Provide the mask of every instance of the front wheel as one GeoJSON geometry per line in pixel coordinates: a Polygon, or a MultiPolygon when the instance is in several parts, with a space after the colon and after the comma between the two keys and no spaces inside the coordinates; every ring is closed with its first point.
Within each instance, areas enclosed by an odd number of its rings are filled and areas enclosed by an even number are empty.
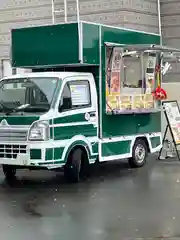
{"type": "Polygon", "coordinates": [[[89,176],[90,172],[89,171],[89,164],[88,157],[85,151],[84,151],[79,147],[72,150],[68,158],[68,160],[64,168],[64,175],[68,182],[75,183],[79,182],[80,179],[83,179],[89,176]]]}
{"type": "Polygon", "coordinates": [[[137,139],[133,147],[132,157],[129,160],[129,165],[133,168],[138,168],[143,166],[146,162],[146,161],[148,154],[148,148],[145,140],[141,139],[137,139]]]}
{"type": "Polygon", "coordinates": [[[14,166],[8,165],[2,165],[3,172],[6,178],[7,179],[11,179],[15,177],[16,173],[16,168],[14,166]]]}
{"type": "Polygon", "coordinates": [[[74,183],[79,182],[80,178],[80,173],[82,161],[82,150],[79,148],[75,149],[69,154],[68,160],[64,168],[64,175],[68,182],[74,183]]]}

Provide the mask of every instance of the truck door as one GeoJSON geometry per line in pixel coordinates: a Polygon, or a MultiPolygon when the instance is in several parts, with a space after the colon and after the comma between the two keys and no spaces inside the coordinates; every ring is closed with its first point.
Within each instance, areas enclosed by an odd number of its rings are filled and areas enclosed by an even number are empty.
{"type": "Polygon", "coordinates": [[[62,93],[59,99],[58,104],[58,111],[57,116],[54,120],[54,140],[66,139],[70,139],[75,136],[82,135],[88,138],[97,137],[97,98],[96,89],[93,77],[85,76],[79,76],[77,77],[66,78],[63,82],[62,87],[62,93]]]}

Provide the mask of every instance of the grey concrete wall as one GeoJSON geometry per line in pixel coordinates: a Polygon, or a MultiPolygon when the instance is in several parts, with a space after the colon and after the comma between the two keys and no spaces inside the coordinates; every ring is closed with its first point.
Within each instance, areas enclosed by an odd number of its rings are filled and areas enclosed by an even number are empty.
{"type": "MultiPolygon", "coordinates": [[[[89,21],[93,21],[106,24],[124,27],[145,31],[156,33],[158,32],[158,26],[157,7],[156,0],[110,0],[112,1],[106,0],[80,0],[80,7],[81,19],[89,21]]],[[[73,14],[75,9],[75,1],[72,1],[69,11],[70,19],[73,14]]]]}
{"type": "MultiPolygon", "coordinates": [[[[180,48],[180,1],[178,0],[161,0],[161,16],[162,28],[163,44],[178,48],[180,48]]],[[[164,82],[180,82],[180,63],[176,61],[172,62],[172,69],[164,78],[164,82]]]]}
{"type": "MultiPolygon", "coordinates": [[[[154,33],[158,33],[158,23],[157,0],[79,0],[80,4],[80,11],[81,19],[88,21],[96,22],[139,30],[154,33]]],[[[12,28],[16,28],[28,26],[52,24],[51,7],[51,0],[0,0],[0,60],[9,58],[10,40],[10,31],[12,28]]],[[[180,47],[180,0],[161,0],[161,13],[163,40],[164,43],[175,47],[180,47]]],[[[165,82],[180,82],[180,65],[174,62],[172,65],[172,71],[164,79],[165,82]]],[[[179,93],[180,85],[172,84],[165,84],[164,87],[168,93],[169,99],[176,99],[180,100],[179,93]]],[[[75,0],[68,0],[68,20],[75,20],[76,5],[75,0]]],[[[63,0],[56,0],[56,8],[59,10],[63,10],[63,0]]],[[[57,22],[64,22],[63,13],[61,13],[57,19],[57,22]]],[[[0,75],[1,73],[1,66],[0,68],[0,75]]],[[[164,120],[162,125],[164,126],[164,120]]]]}
{"type": "MultiPolygon", "coordinates": [[[[28,26],[38,25],[51,24],[52,19],[51,18],[51,1],[49,0],[40,0],[42,1],[36,0],[1,0],[0,3],[0,60],[9,58],[10,52],[10,32],[12,28],[16,28],[28,26]]],[[[1,73],[2,76],[2,63],[1,66],[1,73]]]]}
{"type": "MultiPolygon", "coordinates": [[[[156,0],[110,0],[80,0],[80,11],[81,19],[89,21],[93,21],[102,23],[107,24],[119,26],[151,32],[158,33],[158,26],[157,7],[156,0]]],[[[52,24],[51,9],[51,0],[1,0],[0,3],[0,60],[5,58],[9,58],[10,40],[10,30],[14,28],[37,25],[52,24]]],[[[68,20],[75,20],[76,4],[75,0],[68,0],[68,20]]],[[[63,0],[56,0],[56,6],[58,10],[63,10],[63,0]]],[[[64,21],[62,12],[58,18],[58,22],[64,21]]]]}
{"type": "Polygon", "coordinates": [[[161,0],[161,16],[162,26],[163,40],[164,44],[170,45],[174,47],[180,47],[180,1],[178,0],[161,0]]]}
{"type": "MultiPolygon", "coordinates": [[[[80,6],[80,13],[81,19],[89,21],[135,29],[149,32],[158,33],[158,23],[157,0],[83,0],[79,0],[80,6]]],[[[52,24],[51,7],[51,0],[0,0],[0,60],[9,58],[10,40],[10,30],[14,28],[37,25],[52,24]]],[[[161,17],[162,23],[163,43],[176,47],[180,47],[180,0],[161,0],[161,17]]],[[[179,81],[180,68],[180,64],[174,63],[172,65],[172,71],[164,79],[165,82],[173,81],[174,82],[179,81]]],[[[76,0],[68,0],[68,20],[75,20],[76,6],[76,0]]],[[[63,0],[55,0],[57,10],[63,10],[63,0]]],[[[62,12],[57,18],[57,22],[64,22],[63,13],[62,12]]]]}

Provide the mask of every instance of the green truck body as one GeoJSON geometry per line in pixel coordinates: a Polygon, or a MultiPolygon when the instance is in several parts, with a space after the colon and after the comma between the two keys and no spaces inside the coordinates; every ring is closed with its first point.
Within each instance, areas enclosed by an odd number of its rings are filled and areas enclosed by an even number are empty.
{"type": "Polygon", "coordinates": [[[0,113],[0,163],[6,166],[6,172],[10,171],[10,166],[15,168],[22,167],[44,167],[51,169],[66,165],[73,150],[79,147],[83,151],[85,151],[89,163],[128,158],[132,159],[134,156],[134,148],[136,141],[143,140],[147,147],[147,151],[152,153],[157,151],[162,147],[161,130],[161,112],[157,111],[148,113],[120,114],[109,115],[106,111],[106,42],[125,45],[142,44],[160,44],[160,38],[158,35],[141,32],[98,24],[85,22],[78,22],[57,25],[32,27],[12,30],[12,44],[11,48],[12,68],[24,68],[31,69],[33,73],[27,73],[23,75],[14,75],[4,79],[4,81],[26,78],[44,78],[44,84],[52,77],[58,80],[49,111],[42,113],[35,112],[27,113],[23,113],[18,110],[9,114],[0,113]],[[84,80],[89,80],[91,100],[89,105],[75,110],[66,111],[65,113],[58,112],[58,106],[64,85],[68,81],[84,80]],[[48,128],[49,136],[44,140],[29,139],[28,137],[33,126],[40,121],[45,121],[43,126],[48,128]],[[5,126],[1,123],[6,122],[5,126]]]}

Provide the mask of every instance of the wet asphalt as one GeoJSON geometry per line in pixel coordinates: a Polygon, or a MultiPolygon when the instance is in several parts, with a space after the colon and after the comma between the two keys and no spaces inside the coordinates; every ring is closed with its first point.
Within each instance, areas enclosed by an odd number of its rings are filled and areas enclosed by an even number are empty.
{"type": "Polygon", "coordinates": [[[69,184],[65,182],[62,174],[58,173],[42,171],[33,171],[31,172],[22,170],[17,173],[17,179],[11,184],[5,181],[2,172],[0,174],[0,235],[2,240],[33,240],[94,240],[156,240],[161,239],[176,240],[180,240],[180,163],[174,160],[158,161],[155,156],[152,156],[144,168],[134,170],[130,169],[127,163],[119,161],[106,163],[95,167],[90,179],[76,184],[69,184]]]}

